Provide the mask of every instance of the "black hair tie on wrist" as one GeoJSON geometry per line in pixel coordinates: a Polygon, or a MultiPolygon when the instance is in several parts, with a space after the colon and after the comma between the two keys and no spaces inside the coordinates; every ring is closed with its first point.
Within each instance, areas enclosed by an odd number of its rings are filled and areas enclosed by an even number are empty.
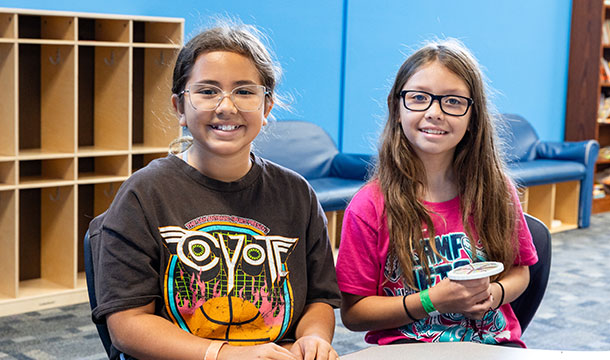
{"type": "Polygon", "coordinates": [[[494,310],[498,310],[503,303],[505,295],[505,290],[502,284],[497,280],[496,280],[492,282],[495,283],[496,283],[500,286],[501,290],[501,296],[500,301],[498,305],[494,310]]]}
{"type": "Polygon", "coordinates": [[[417,319],[411,315],[407,307],[406,302],[407,295],[404,295],[403,298],[403,305],[405,312],[410,320],[413,322],[417,321],[417,319]]]}

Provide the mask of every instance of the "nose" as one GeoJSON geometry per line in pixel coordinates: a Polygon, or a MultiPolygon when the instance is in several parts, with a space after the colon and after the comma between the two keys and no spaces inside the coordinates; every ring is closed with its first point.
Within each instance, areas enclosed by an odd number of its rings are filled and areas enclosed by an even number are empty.
{"type": "Polygon", "coordinates": [[[230,94],[223,94],[216,108],[216,112],[218,113],[229,112],[235,112],[238,110],[237,109],[234,103],[231,98],[230,94]]]}
{"type": "Polygon", "coordinates": [[[429,118],[434,118],[438,119],[442,116],[443,110],[442,112],[441,106],[440,99],[433,99],[431,104],[429,108],[426,111],[426,117],[429,118]]]}

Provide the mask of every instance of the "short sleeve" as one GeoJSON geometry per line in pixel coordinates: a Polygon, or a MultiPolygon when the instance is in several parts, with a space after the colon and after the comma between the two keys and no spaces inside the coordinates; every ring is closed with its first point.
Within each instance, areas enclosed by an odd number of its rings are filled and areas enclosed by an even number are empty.
{"type": "Polygon", "coordinates": [[[128,188],[122,188],[108,211],[92,221],[90,228],[90,238],[94,266],[96,294],[98,305],[92,312],[94,321],[103,322],[106,315],[131,308],[145,305],[156,299],[161,299],[161,292],[159,278],[159,244],[150,231],[142,208],[134,192],[128,188]]]}
{"type": "Polygon", "coordinates": [[[328,236],[327,225],[322,208],[312,190],[312,200],[311,219],[308,231],[307,252],[306,259],[308,286],[306,303],[322,302],[330,305],[335,308],[339,307],[341,300],[339,291],[337,286],[337,282],[333,255],[328,236]]]}
{"type": "Polygon", "coordinates": [[[537,252],[533,243],[532,236],[530,232],[521,206],[516,188],[511,185],[512,194],[515,205],[517,219],[515,229],[519,246],[517,255],[514,264],[517,265],[525,265],[530,266],[535,264],[538,260],[537,252]]]}
{"type": "Polygon", "coordinates": [[[386,253],[380,247],[378,242],[379,236],[379,225],[381,217],[379,217],[371,187],[367,186],[355,195],[344,214],[340,246],[337,261],[337,276],[339,288],[342,292],[363,296],[376,295],[382,267],[380,258],[382,253],[386,253]]]}

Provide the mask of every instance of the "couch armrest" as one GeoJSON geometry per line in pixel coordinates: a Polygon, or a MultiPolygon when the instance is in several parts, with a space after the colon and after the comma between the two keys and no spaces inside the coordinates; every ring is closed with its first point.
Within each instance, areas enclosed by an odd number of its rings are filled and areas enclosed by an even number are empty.
{"type": "Polygon", "coordinates": [[[334,158],[331,165],[330,175],[334,177],[338,177],[342,178],[364,180],[368,178],[369,172],[373,167],[375,159],[374,155],[362,154],[353,154],[339,153],[334,158]]]}
{"type": "Polygon", "coordinates": [[[599,144],[594,140],[585,140],[587,141],[571,142],[539,142],[536,148],[536,154],[538,158],[557,160],[567,160],[579,162],[586,166],[590,166],[596,161],[599,148],[599,144]]]}

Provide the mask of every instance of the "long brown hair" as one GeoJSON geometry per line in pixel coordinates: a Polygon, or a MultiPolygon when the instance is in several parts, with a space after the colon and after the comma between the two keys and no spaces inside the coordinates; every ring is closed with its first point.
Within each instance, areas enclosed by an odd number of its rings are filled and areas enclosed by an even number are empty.
{"type": "Polygon", "coordinates": [[[424,166],[404,134],[400,122],[400,92],[409,78],[423,66],[433,61],[437,61],[462,79],[466,84],[474,101],[468,130],[456,148],[453,161],[453,170],[456,175],[462,221],[468,237],[473,241],[478,233],[490,260],[502,262],[507,270],[513,265],[516,242],[515,206],[511,190],[497,146],[495,123],[499,118],[491,115],[485,90],[484,79],[477,61],[467,48],[457,40],[449,39],[442,41],[429,43],[408,57],[398,71],[392,88],[388,96],[388,118],[382,134],[378,161],[373,180],[378,181],[385,200],[385,209],[390,240],[390,255],[395,257],[401,266],[403,278],[408,286],[415,288],[413,254],[417,255],[430,283],[430,265],[424,250],[424,223],[431,250],[439,256],[434,239],[435,235],[431,216],[419,197],[426,186],[426,174],[424,166]]]}

